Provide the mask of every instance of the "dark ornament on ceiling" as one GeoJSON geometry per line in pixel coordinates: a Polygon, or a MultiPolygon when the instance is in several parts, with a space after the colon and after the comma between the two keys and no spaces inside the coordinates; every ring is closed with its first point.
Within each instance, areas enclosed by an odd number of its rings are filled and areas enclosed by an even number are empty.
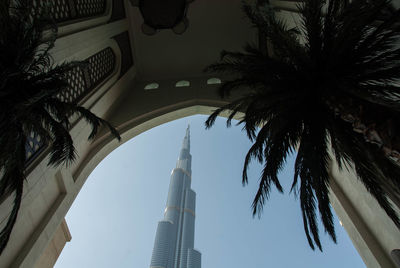
{"type": "Polygon", "coordinates": [[[130,0],[131,4],[138,7],[141,13],[144,20],[142,26],[142,30],[144,34],[151,35],[155,34],[158,30],[167,29],[172,29],[174,33],[179,34],[184,33],[189,25],[186,15],[189,4],[194,0],[130,0]]]}

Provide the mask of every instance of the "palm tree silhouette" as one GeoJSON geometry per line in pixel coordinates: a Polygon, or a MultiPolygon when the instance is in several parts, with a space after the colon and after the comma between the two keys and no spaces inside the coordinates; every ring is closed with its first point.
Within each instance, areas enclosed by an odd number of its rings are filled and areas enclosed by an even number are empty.
{"type": "Polygon", "coordinates": [[[42,141],[50,146],[49,165],[56,166],[64,163],[69,165],[75,158],[75,148],[69,130],[71,123],[71,116],[75,114],[85,119],[92,129],[88,139],[93,139],[101,126],[107,127],[116,138],[120,139],[118,132],[106,121],[98,117],[87,109],[74,102],[60,100],[57,96],[60,92],[70,89],[67,79],[67,74],[75,68],[84,67],[85,62],[69,62],[55,65],[49,53],[55,42],[57,31],[56,26],[50,18],[46,6],[36,8],[36,14],[32,14],[32,1],[24,0],[2,0],[0,4],[0,135],[0,200],[7,198],[10,194],[15,193],[13,208],[6,224],[0,233],[0,254],[4,249],[8,242],[11,232],[16,221],[21,202],[23,191],[24,174],[26,163],[26,145],[28,137],[32,133],[40,137],[42,141]]]}
{"type": "Polygon", "coordinates": [[[400,35],[400,11],[392,9],[389,0],[366,1],[362,0],[305,0],[298,7],[301,23],[295,28],[289,28],[284,21],[278,19],[269,4],[260,4],[254,8],[244,3],[244,11],[258,30],[265,46],[246,45],[244,52],[222,52],[220,61],[208,67],[205,71],[225,73],[235,75],[233,79],[224,82],[219,89],[221,97],[226,97],[233,91],[237,92],[241,97],[214,112],[206,121],[206,127],[210,129],[219,113],[229,110],[227,125],[230,126],[232,118],[240,111],[245,114],[238,124],[243,124],[249,138],[254,142],[245,159],[243,173],[243,184],[248,183],[247,166],[254,158],[264,165],[258,190],[253,201],[253,214],[261,213],[273,185],[281,192],[283,192],[278,176],[288,156],[297,152],[294,168],[294,177],[291,189],[299,197],[305,231],[310,247],[322,249],[316,217],[318,209],[325,230],[336,243],[336,239],[329,197],[329,171],[332,158],[336,160],[340,168],[354,168],[357,176],[396,225],[400,228],[400,221],[387,197],[398,202],[400,194],[399,140],[400,112],[399,96],[400,66],[400,50],[398,46],[400,35]]]}

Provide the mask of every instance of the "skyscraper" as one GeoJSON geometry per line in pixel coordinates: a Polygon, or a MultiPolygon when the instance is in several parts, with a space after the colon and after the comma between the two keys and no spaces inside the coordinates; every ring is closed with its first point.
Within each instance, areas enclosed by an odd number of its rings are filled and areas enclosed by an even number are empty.
{"type": "Polygon", "coordinates": [[[201,253],[194,249],[195,213],[195,193],[191,188],[191,166],[190,143],[190,131],[188,126],[183,142],[179,157],[175,168],[172,170],[168,196],[163,220],[158,223],[151,261],[150,268],[201,268],[201,253]]]}

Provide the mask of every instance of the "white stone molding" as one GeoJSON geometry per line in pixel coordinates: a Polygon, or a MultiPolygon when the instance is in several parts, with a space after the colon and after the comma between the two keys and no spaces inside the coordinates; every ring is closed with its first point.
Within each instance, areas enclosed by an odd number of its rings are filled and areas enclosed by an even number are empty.
{"type": "MultiPolygon", "coordinates": [[[[31,267],[40,256],[67,212],[75,196],[73,193],[76,192],[71,173],[61,167],[57,169],[47,167],[48,161],[45,150],[42,156],[38,158],[38,161],[33,161],[27,171],[30,172],[24,185],[24,194],[19,214],[15,228],[11,236],[9,244],[0,259],[0,267],[31,267]]],[[[82,100],[82,104],[88,108],[94,107],[118,79],[121,68],[121,52],[117,43],[114,39],[108,38],[84,50],[77,50],[76,53],[70,55],[66,60],[81,60],[87,58],[108,47],[112,49],[115,55],[115,68],[112,74],[107,78],[82,100]]],[[[0,204],[0,219],[2,224],[6,223],[13,200],[13,195],[0,204]]],[[[86,127],[84,122],[78,121],[71,130],[71,135],[76,137],[81,133],[81,129],[86,127]]]]}
{"type": "Polygon", "coordinates": [[[100,48],[113,37],[123,32],[128,30],[128,22],[125,20],[122,20],[99,26],[92,29],[86,30],[66,36],[57,39],[55,43],[55,47],[50,51],[53,57],[55,62],[60,62],[74,60],[81,60],[89,57],[94,54],[100,48]]]}
{"type": "MultiPolygon", "coordinates": [[[[80,60],[85,59],[107,47],[111,47],[116,55],[116,69],[104,83],[82,100],[82,104],[96,114],[110,121],[121,132],[122,142],[118,142],[106,130],[102,129],[94,142],[86,141],[91,128],[81,120],[76,122],[71,131],[78,155],[77,161],[68,168],[60,167],[56,169],[47,166],[48,159],[45,153],[27,170],[27,179],[24,184],[24,193],[19,215],[9,243],[0,258],[0,267],[34,267],[53,236],[89,175],[104,158],[116,148],[132,138],[156,126],[184,117],[197,114],[210,115],[216,107],[226,104],[228,100],[221,100],[216,91],[217,85],[207,85],[207,77],[180,77],[190,82],[190,86],[182,88],[175,87],[176,80],[148,81],[137,81],[136,76],[137,71],[134,65],[120,78],[121,62],[121,51],[112,37],[128,30],[134,26],[126,19],[105,24],[111,13],[109,3],[108,15],[60,27],[60,37],[56,41],[52,54],[56,63],[71,60],[80,60]],[[150,82],[156,82],[161,86],[156,90],[144,90],[145,85],[150,82]]],[[[392,250],[400,248],[400,231],[391,221],[361,183],[354,178],[354,174],[339,171],[333,162],[331,173],[332,183],[332,205],[364,261],[370,267],[395,267],[390,255],[392,250]]],[[[0,204],[0,228],[4,225],[12,206],[13,196],[11,196],[0,204]]],[[[131,42],[132,54],[135,59],[140,55],[135,55],[134,43],[131,42]]],[[[296,23],[295,17],[290,14],[292,25],[296,23]]],[[[282,16],[286,16],[287,11],[282,11],[282,16]]],[[[133,33],[129,31],[131,41],[133,33]]],[[[127,17],[133,16],[127,12],[127,17]]]]}
{"type": "MultiPolygon", "coordinates": [[[[106,0],[106,8],[104,14],[99,16],[79,19],[67,21],[62,23],[58,24],[58,36],[61,37],[75,33],[81,31],[93,28],[100,25],[105,24],[108,22],[111,17],[112,13],[112,4],[113,0],[106,0]]],[[[115,1],[123,1],[121,0],[114,0],[115,1]]]]}
{"type": "MultiPolygon", "coordinates": [[[[390,256],[391,251],[400,246],[400,231],[372,196],[368,192],[364,185],[358,180],[353,172],[344,170],[340,171],[336,163],[332,161],[331,170],[331,193],[330,197],[332,206],[335,210],[349,236],[364,262],[369,267],[379,267],[396,268],[394,261],[390,256]]],[[[399,213],[399,209],[393,204],[394,209],[399,213]]]]}

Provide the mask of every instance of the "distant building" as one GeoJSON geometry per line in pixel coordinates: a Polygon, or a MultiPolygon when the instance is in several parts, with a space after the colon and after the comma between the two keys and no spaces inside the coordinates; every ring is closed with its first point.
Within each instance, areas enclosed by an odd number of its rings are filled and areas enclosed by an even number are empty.
{"type": "MultiPolygon", "coordinates": [[[[31,3],[51,2],[55,8],[51,10],[58,27],[58,36],[54,48],[50,51],[55,64],[73,60],[82,60],[88,64],[70,72],[68,78],[72,87],[61,93],[60,98],[65,101],[78,102],[113,124],[121,132],[122,142],[117,142],[108,131],[100,130],[94,141],[86,141],[91,129],[83,118],[77,116],[70,130],[79,157],[67,167],[62,165],[58,167],[48,166],[48,146],[38,135],[31,135],[26,145],[28,163],[25,171],[24,192],[16,223],[8,244],[0,258],[0,267],[31,268],[42,262],[41,257],[59,233],[59,227],[90,174],[101,161],[114,150],[132,138],[156,126],[187,116],[199,114],[208,115],[240,95],[233,93],[230,99],[221,99],[218,90],[220,83],[230,79],[229,75],[213,76],[203,71],[206,66],[216,61],[222,50],[241,51],[244,44],[249,43],[265,47],[263,38],[259,38],[260,34],[242,12],[242,0],[198,1],[191,3],[186,14],[189,28],[180,36],[168,30],[162,30],[151,36],[148,28],[143,29],[144,17],[135,5],[139,0],[108,0],[48,1],[32,0],[31,3]]],[[[367,267],[400,268],[400,231],[356,176],[353,169],[339,169],[337,162],[333,158],[330,162],[330,202],[367,267]]],[[[270,0],[275,15],[287,24],[289,29],[299,26],[301,22],[298,13],[298,5],[302,0],[270,0]]],[[[6,222],[12,210],[15,195],[0,201],[0,226],[6,222]]],[[[400,211],[400,199],[396,197],[392,203],[395,210],[400,211]]],[[[395,7],[400,8],[400,0],[392,0],[395,7]]],[[[167,209],[166,220],[171,220],[167,214],[173,214],[172,209],[167,209]]],[[[159,10],[153,10],[151,17],[156,18],[159,10]]],[[[188,256],[201,255],[190,250],[188,256]]],[[[184,223],[174,222],[174,228],[184,223]]],[[[176,4],[180,1],[161,1],[176,4]]]]}
{"type": "Polygon", "coordinates": [[[201,253],[194,249],[195,217],[195,193],[191,188],[191,166],[190,143],[190,135],[188,126],[177,163],[176,168],[172,170],[171,178],[166,206],[164,214],[164,220],[160,221],[158,224],[151,261],[150,268],[201,268],[201,253]]]}

